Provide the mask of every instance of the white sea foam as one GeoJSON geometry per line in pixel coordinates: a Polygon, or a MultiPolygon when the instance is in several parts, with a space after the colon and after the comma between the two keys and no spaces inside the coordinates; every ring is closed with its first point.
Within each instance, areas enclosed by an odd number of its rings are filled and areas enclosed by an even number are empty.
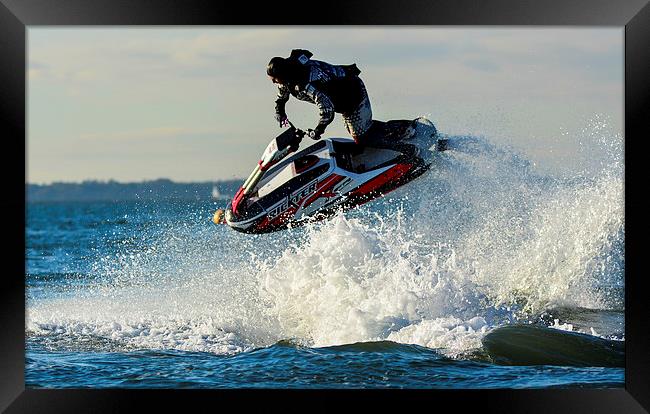
{"type": "MultiPolygon", "coordinates": [[[[521,318],[528,318],[553,305],[608,309],[615,305],[600,287],[621,284],[623,272],[623,182],[621,148],[608,142],[588,147],[604,159],[596,170],[579,170],[572,178],[540,176],[528,161],[511,149],[498,148],[481,137],[450,137],[451,150],[441,155],[429,173],[379,201],[306,228],[261,236],[246,236],[202,223],[191,225],[167,224],[141,247],[123,247],[120,255],[97,258],[95,269],[101,283],[91,289],[84,288],[61,297],[33,300],[28,305],[28,332],[33,335],[87,335],[109,339],[129,347],[235,353],[289,339],[311,346],[327,346],[366,341],[385,340],[422,345],[455,356],[480,347],[480,339],[494,327],[521,318]]],[[[609,140],[621,143],[621,137],[609,135],[609,140]]],[[[606,129],[591,128],[600,134],[610,134],[606,129]]]]}

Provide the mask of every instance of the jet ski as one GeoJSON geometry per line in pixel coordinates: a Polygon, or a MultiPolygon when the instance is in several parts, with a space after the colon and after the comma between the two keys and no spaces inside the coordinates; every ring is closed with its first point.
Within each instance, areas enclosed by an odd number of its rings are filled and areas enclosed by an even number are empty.
{"type": "Polygon", "coordinates": [[[301,225],[309,221],[326,219],[339,211],[352,208],[384,195],[420,176],[430,168],[434,152],[444,150],[446,141],[439,139],[435,127],[426,117],[410,121],[390,121],[383,123],[384,139],[376,146],[359,146],[350,138],[325,138],[296,153],[305,132],[290,124],[289,128],[271,141],[253,171],[239,189],[225,210],[219,208],[213,217],[214,224],[225,224],[240,232],[257,234],[276,231],[301,225]]]}

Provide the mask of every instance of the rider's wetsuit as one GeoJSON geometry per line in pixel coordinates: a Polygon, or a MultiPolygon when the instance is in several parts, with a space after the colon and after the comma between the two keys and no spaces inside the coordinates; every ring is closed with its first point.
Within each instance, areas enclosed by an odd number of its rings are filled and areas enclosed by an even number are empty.
{"type": "Polygon", "coordinates": [[[372,124],[372,113],[369,98],[363,81],[359,78],[360,70],[354,65],[333,65],[322,61],[310,59],[313,54],[307,50],[295,49],[287,60],[292,67],[288,79],[283,79],[283,83],[278,85],[278,92],[276,102],[276,114],[278,118],[286,117],[285,110],[285,105],[291,95],[298,99],[316,104],[319,109],[320,121],[315,129],[321,135],[333,120],[335,113],[341,113],[347,130],[357,143],[362,143],[364,134],[369,130],[372,124]]]}

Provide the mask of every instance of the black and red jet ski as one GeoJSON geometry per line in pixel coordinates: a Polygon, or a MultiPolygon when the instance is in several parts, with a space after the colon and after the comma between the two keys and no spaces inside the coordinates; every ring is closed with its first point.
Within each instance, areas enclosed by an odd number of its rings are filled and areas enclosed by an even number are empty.
{"type": "Polygon", "coordinates": [[[225,210],[218,210],[212,219],[217,224],[226,224],[236,230],[245,233],[266,233],[300,225],[308,221],[327,218],[339,211],[357,206],[384,195],[423,174],[431,165],[433,152],[443,150],[444,141],[438,139],[436,130],[432,123],[425,118],[419,118],[413,121],[389,121],[408,132],[408,139],[391,138],[390,145],[360,147],[351,138],[325,138],[300,151],[295,153],[305,133],[292,125],[268,145],[256,167],[241,187],[225,210]]]}

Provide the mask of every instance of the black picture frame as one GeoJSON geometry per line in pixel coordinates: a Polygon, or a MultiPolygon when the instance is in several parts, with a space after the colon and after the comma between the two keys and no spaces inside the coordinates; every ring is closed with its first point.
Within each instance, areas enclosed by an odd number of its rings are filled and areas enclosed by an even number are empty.
{"type": "Polygon", "coordinates": [[[345,409],[340,400],[354,400],[364,407],[380,407],[389,402],[405,401],[435,410],[445,407],[475,408],[483,412],[576,413],[610,413],[645,412],[650,409],[650,351],[645,317],[650,314],[647,295],[642,287],[644,275],[640,265],[643,231],[635,209],[641,206],[642,191],[634,192],[630,186],[625,193],[626,237],[625,265],[626,291],[626,361],[624,389],[463,390],[390,390],[311,391],[303,390],[128,390],[117,389],[87,390],[74,389],[46,390],[25,389],[24,377],[25,361],[25,218],[26,122],[26,29],[31,26],[70,25],[376,25],[480,25],[611,26],[625,28],[625,181],[627,185],[645,176],[639,167],[640,143],[648,139],[644,121],[649,118],[650,30],[650,7],[647,0],[494,0],[380,1],[319,2],[313,4],[218,2],[190,0],[0,0],[0,115],[5,156],[2,165],[5,186],[2,207],[5,235],[4,259],[0,320],[0,409],[9,413],[28,412],[119,412],[148,410],[151,406],[187,408],[189,404],[202,406],[202,411],[216,411],[227,400],[240,406],[281,404],[282,409],[299,409],[304,401],[309,409],[345,409]]]}

